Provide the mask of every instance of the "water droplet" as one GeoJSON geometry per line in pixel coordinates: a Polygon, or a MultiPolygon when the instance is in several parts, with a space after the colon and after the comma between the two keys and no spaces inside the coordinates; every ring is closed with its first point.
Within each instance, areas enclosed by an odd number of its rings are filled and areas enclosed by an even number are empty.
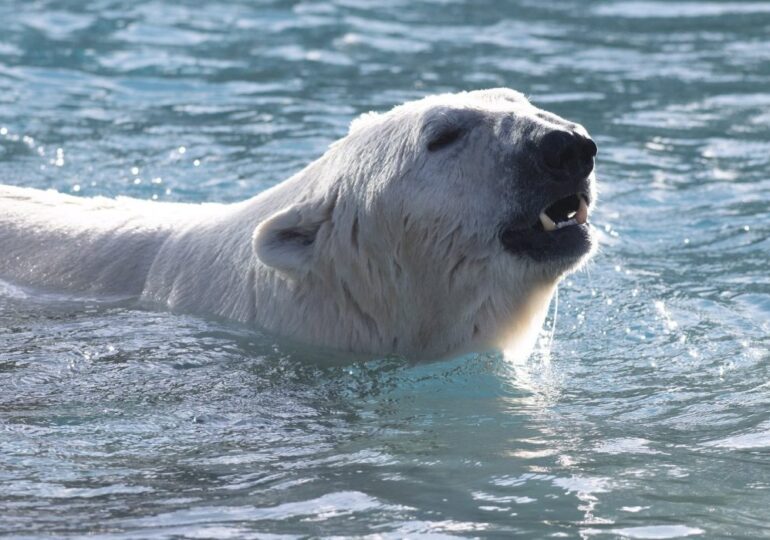
{"type": "Polygon", "coordinates": [[[52,164],[58,167],[62,167],[64,164],[64,152],[62,148],[57,148],[55,153],[56,155],[55,159],[51,161],[52,164]]]}

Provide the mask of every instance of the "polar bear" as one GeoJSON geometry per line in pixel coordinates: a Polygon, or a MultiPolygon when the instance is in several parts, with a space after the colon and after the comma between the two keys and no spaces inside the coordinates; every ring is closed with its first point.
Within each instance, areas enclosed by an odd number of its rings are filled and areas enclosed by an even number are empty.
{"type": "Polygon", "coordinates": [[[594,158],[597,148],[583,127],[533,106],[520,92],[504,88],[431,96],[398,106],[385,113],[367,113],[352,122],[348,134],[296,175],[246,201],[234,204],[187,204],[70,196],[48,191],[0,186],[0,279],[34,287],[134,297],[143,305],[233,319],[303,343],[364,354],[398,354],[413,358],[432,359],[500,347],[528,348],[544,319],[550,299],[560,278],[582,264],[594,250],[595,238],[587,219],[595,198],[594,158]]]}

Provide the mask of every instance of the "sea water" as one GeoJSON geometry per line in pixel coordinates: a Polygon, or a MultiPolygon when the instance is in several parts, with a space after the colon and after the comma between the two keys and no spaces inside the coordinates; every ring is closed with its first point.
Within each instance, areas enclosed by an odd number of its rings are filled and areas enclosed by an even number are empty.
{"type": "Polygon", "coordinates": [[[0,286],[0,535],[22,538],[133,538],[464,537],[591,538],[770,537],[770,2],[457,0],[327,1],[3,0],[0,11],[0,182],[87,196],[127,196],[164,201],[238,201],[272,186],[320,155],[357,114],[438,92],[507,85],[525,92],[535,104],[585,125],[599,145],[597,168],[601,194],[592,218],[602,245],[591,265],[562,282],[556,319],[553,308],[535,355],[514,362],[494,353],[417,366],[396,357],[338,363],[284,347],[271,336],[222,321],[145,311],[122,299],[79,299],[0,286]]]}

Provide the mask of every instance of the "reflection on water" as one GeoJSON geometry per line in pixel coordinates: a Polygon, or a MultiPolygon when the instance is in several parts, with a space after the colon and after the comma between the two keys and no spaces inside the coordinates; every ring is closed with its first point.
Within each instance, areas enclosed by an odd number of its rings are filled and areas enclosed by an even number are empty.
{"type": "Polygon", "coordinates": [[[600,200],[594,218],[601,240],[601,251],[587,268],[564,281],[534,355],[527,359],[488,354],[417,366],[396,358],[366,360],[328,357],[228,323],[143,311],[121,299],[81,299],[35,294],[0,282],[0,508],[0,533],[19,537],[82,536],[141,538],[366,535],[397,538],[430,533],[445,537],[757,537],[765,534],[770,440],[769,344],[770,164],[770,6],[765,2],[532,2],[323,2],[84,1],[65,3],[43,0],[0,4],[0,182],[75,193],[191,201],[238,201],[285,179],[344,133],[354,115],[431,93],[503,85],[524,90],[538,105],[585,124],[599,144],[600,200]]]}

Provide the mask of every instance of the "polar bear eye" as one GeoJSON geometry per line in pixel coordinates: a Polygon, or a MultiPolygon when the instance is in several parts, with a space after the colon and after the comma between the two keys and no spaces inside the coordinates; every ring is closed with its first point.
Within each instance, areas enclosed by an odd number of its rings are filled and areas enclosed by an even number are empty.
{"type": "Polygon", "coordinates": [[[427,148],[432,152],[438,150],[447,146],[459,139],[463,132],[462,128],[453,128],[439,133],[434,139],[430,141],[427,148]]]}

